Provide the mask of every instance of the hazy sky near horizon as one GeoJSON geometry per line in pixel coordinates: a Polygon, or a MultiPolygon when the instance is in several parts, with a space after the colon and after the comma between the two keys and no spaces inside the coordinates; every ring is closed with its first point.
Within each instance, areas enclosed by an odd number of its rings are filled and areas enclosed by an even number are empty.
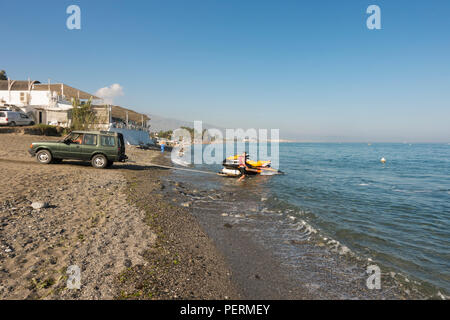
{"type": "Polygon", "coordinates": [[[93,1],[10,1],[0,0],[0,69],[5,69],[11,78],[61,82],[92,93],[115,84],[112,90],[114,103],[143,112],[184,120],[201,120],[223,127],[252,127],[279,128],[281,137],[318,141],[379,141],[450,142],[450,0],[352,1],[348,0],[284,1],[241,0],[93,1]],[[66,25],[66,9],[71,3],[81,7],[81,30],[67,30],[66,25]],[[367,6],[375,4],[381,7],[381,30],[369,30],[366,26],[367,6]]]}

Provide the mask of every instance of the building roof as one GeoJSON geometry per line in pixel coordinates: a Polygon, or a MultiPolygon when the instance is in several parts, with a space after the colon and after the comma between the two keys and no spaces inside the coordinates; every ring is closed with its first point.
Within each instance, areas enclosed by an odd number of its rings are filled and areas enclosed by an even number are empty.
{"type": "Polygon", "coordinates": [[[147,116],[147,115],[136,112],[132,110],[128,109],[118,106],[111,106],[112,112],[112,117],[121,119],[126,120],[126,114],[128,111],[128,119],[137,123],[140,123],[142,120],[147,121],[151,119],[147,116]]]}
{"type": "MultiPolygon", "coordinates": [[[[102,99],[92,94],[85,92],[62,83],[54,84],[43,84],[38,81],[30,81],[33,83],[32,90],[37,91],[48,91],[57,92],[58,95],[63,95],[70,98],[88,99],[92,97],[92,99],[102,99]]],[[[13,82],[11,90],[18,91],[28,91],[29,81],[27,80],[12,80],[13,82]]],[[[0,90],[8,90],[8,80],[0,80],[0,90]]]]}
{"type": "MultiPolygon", "coordinates": [[[[28,90],[29,81],[27,80],[11,80],[15,82],[13,82],[11,90],[17,90],[19,91],[28,90]]],[[[0,90],[8,90],[8,80],[0,80],[0,90]]],[[[38,84],[41,82],[37,81],[30,81],[38,84]]]]}
{"type": "Polygon", "coordinates": [[[50,86],[50,91],[55,92],[59,95],[63,95],[67,97],[73,98],[86,99],[102,99],[94,95],[80,90],[72,87],[65,84],[59,83],[61,84],[35,84],[33,88],[33,90],[40,91],[48,91],[50,86]]]}

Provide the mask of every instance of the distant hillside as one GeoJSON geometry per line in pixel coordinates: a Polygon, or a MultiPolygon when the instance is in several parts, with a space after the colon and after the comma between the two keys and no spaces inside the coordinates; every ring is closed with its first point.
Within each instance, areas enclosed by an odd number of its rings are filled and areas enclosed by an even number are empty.
{"type": "MultiPolygon", "coordinates": [[[[158,132],[162,130],[164,131],[177,129],[183,126],[193,128],[194,124],[193,122],[188,121],[184,121],[175,119],[167,118],[161,116],[153,115],[149,115],[151,119],[149,122],[150,124],[150,130],[153,132],[158,132]]],[[[220,127],[205,123],[203,123],[203,129],[207,129],[212,128],[222,129],[220,127]]]]}

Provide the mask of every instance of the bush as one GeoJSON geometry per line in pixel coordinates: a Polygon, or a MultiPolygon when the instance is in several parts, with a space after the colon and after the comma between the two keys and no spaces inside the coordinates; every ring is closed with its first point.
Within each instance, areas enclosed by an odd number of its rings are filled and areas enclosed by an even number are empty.
{"type": "Polygon", "coordinates": [[[58,127],[59,134],[62,136],[66,136],[71,133],[72,130],[68,128],[58,127]]]}
{"type": "Polygon", "coordinates": [[[25,129],[25,133],[27,133],[36,135],[55,136],[59,136],[61,133],[60,129],[56,126],[49,125],[43,124],[37,124],[28,129],[25,129]]]}

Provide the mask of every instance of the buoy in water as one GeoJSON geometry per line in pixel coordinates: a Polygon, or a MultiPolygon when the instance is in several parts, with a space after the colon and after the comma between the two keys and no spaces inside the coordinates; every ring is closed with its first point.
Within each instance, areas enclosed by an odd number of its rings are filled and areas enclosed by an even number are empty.
{"type": "Polygon", "coordinates": [[[386,160],[383,156],[380,161],[382,162],[380,163],[385,163],[386,161],[386,160]]]}

